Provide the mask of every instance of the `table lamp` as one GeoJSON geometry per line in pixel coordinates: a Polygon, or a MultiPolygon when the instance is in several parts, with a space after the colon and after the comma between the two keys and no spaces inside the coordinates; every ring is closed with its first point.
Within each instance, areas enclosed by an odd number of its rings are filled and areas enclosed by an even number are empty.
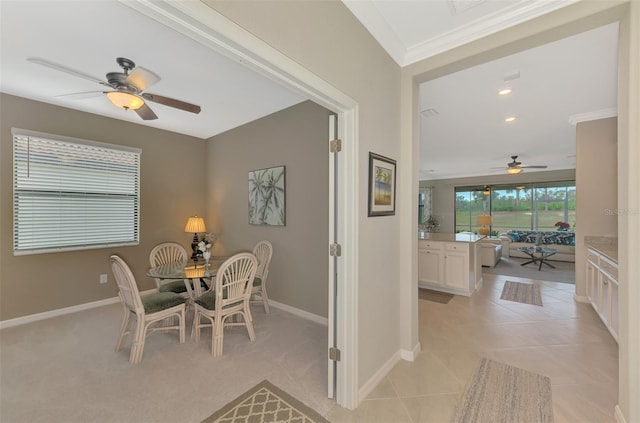
{"type": "Polygon", "coordinates": [[[487,226],[491,226],[492,222],[492,220],[491,216],[485,215],[481,215],[477,217],[477,225],[482,226],[478,231],[480,235],[484,235],[486,236],[490,234],[490,228],[487,226]]]}
{"type": "Polygon", "coordinates": [[[187,222],[185,226],[185,233],[194,233],[193,241],[191,245],[192,249],[192,255],[191,257],[194,262],[197,262],[198,252],[198,245],[199,241],[198,237],[198,233],[206,232],[206,228],[205,223],[203,218],[196,215],[189,217],[187,222]]]}

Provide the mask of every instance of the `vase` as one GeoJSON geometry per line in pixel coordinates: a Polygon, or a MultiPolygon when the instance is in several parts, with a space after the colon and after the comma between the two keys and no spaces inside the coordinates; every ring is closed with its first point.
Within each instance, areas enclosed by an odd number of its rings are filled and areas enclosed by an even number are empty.
{"type": "Polygon", "coordinates": [[[203,257],[205,261],[205,266],[209,267],[209,261],[211,257],[211,251],[212,250],[208,249],[203,252],[203,257]]]}

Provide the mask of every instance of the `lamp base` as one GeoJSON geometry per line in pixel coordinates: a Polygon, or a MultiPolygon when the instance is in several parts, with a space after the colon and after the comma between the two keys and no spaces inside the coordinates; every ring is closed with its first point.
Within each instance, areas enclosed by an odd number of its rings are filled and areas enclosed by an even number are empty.
{"type": "Polygon", "coordinates": [[[192,254],[191,258],[193,262],[197,262],[198,260],[198,246],[199,240],[196,232],[194,235],[191,245],[192,250],[192,254]]]}
{"type": "Polygon", "coordinates": [[[479,234],[482,235],[488,236],[490,233],[490,229],[486,227],[480,227],[478,231],[479,234]]]}

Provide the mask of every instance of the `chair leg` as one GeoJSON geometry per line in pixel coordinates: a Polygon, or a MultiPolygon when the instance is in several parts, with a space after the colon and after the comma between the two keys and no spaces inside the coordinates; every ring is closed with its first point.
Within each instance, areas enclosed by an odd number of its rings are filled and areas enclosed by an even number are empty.
{"type": "Polygon", "coordinates": [[[185,311],[183,308],[180,313],[178,317],[179,321],[179,329],[180,343],[184,343],[185,341],[185,311]]]}
{"type": "Polygon", "coordinates": [[[123,315],[123,320],[121,326],[120,334],[116,346],[116,353],[120,350],[129,332],[130,332],[129,327],[130,311],[125,307],[123,307],[124,314],[123,315]]]}
{"type": "Polygon", "coordinates": [[[255,339],[255,334],[252,322],[245,312],[240,312],[242,315],[245,321],[245,325],[247,329],[250,340],[250,341],[254,341],[255,339]]]}
{"type": "Polygon", "coordinates": [[[143,353],[145,340],[146,336],[146,327],[145,322],[140,319],[136,319],[136,327],[133,339],[130,356],[130,364],[137,364],[141,362],[143,353]]]}
{"type": "Polygon", "coordinates": [[[216,319],[212,322],[212,356],[217,357],[223,354],[223,341],[224,321],[225,317],[216,319]]]}
{"type": "Polygon", "coordinates": [[[267,284],[263,283],[261,289],[261,296],[263,304],[265,311],[266,314],[269,314],[270,312],[268,301],[267,291],[266,289],[266,285],[267,284]]]}
{"type": "Polygon", "coordinates": [[[194,314],[192,328],[192,339],[194,339],[194,342],[198,343],[200,339],[200,328],[199,323],[200,319],[199,314],[195,308],[194,309],[194,314]]]}

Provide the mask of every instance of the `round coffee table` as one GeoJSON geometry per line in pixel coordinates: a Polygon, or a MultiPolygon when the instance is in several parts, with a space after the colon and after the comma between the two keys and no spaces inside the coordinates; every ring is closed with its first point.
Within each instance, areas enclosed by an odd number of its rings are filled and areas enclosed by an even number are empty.
{"type": "Polygon", "coordinates": [[[558,249],[536,246],[531,247],[523,247],[516,249],[519,251],[524,253],[532,259],[520,265],[523,266],[532,263],[537,264],[539,263],[538,270],[540,270],[543,264],[555,269],[555,267],[548,262],[548,258],[556,254],[558,249]]]}

